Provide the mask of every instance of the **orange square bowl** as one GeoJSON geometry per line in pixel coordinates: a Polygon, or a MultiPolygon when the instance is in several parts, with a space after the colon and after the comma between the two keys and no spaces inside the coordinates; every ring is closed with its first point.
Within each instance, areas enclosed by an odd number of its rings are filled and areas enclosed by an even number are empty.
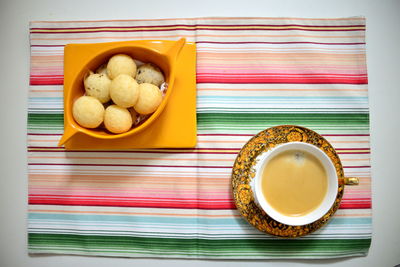
{"type": "Polygon", "coordinates": [[[68,68],[71,73],[66,73],[63,75],[71,78],[67,81],[64,81],[64,133],[59,142],[59,146],[63,145],[71,138],[78,133],[82,133],[95,138],[104,140],[117,139],[133,135],[145,129],[155,121],[162,112],[173,90],[175,77],[176,62],[182,48],[187,41],[183,38],[177,41],[163,41],[149,40],[118,42],[90,44],[84,44],[88,49],[78,49],[74,51],[75,44],[66,45],[64,52],[68,52],[75,53],[72,62],[65,62],[64,65],[73,66],[68,68]],[[75,121],[72,115],[72,107],[75,100],[84,94],[83,80],[89,70],[94,70],[106,62],[112,56],[121,53],[129,55],[134,59],[144,62],[152,63],[158,66],[164,73],[167,86],[167,90],[160,105],[154,113],[146,120],[141,124],[124,133],[118,134],[113,134],[102,128],[90,129],[82,127],[75,121]]]}

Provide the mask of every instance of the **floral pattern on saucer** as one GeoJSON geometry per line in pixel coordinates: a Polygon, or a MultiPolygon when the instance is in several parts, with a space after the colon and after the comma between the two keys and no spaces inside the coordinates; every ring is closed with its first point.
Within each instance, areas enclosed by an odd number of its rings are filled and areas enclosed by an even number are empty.
{"type": "Polygon", "coordinates": [[[343,180],[343,168],[340,159],[335,150],[327,140],[317,133],[307,128],[293,125],[282,125],[280,126],[272,127],[260,132],[249,140],[240,151],[233,166],[232,173],[232,185],[234,201],[238,210],[245,219],[253,226],[261,231],[275,236],[293,238],[307,235],[315,231],[328,222],[338,209],[343,196],[344,187],[343,180]],[[323,150],[330,158],[335,166],[339,181],[338,190],[336,200],[328,212],[320,219],[312,223],[301,226],[292,226],[280,223],[271,218],[260,208],[255,204],[254,199],[253,192],[250,185],[251,180],[255,177],[255,166],[258,156],[280,144],[289,142],[305,142],[316,146],[323,150]]]}

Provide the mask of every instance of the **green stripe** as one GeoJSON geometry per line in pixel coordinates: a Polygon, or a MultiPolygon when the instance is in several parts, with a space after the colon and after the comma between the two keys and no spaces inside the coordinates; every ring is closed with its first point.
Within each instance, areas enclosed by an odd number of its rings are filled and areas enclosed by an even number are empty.
{"type": "Polygon", "coordinates": [[[50,130],[63,129],[63,122],[64,124],[63,114],[28,114],[28,130],[35,131],[47,129],[50,130]]]}
{"type": "Polygon", "coordinates": [[[263,123],[274,124],[295,124],[302,125],[307,124],[332,125],[332,123],[339,125],[351,125],[368,126],[369,118],[369,114],[275,114],[249,113],[245,114],[235,113],[205,113],[203,114],[198,114],[198,122],[203,125],[213,123],[220,122],[230,124],[242,124],[251,125],[263,123]]]}
{"type": "Polygon", "coordinates": [[[322,134],[329,133],[343,133],[350,134],[369,133],[369,114],[319,114],[285,113],[275,114],[249,113],[245,114],[233,113],[205,113],[203,114],[198,114],[198,130],[210,132],[222,130],[224,131],[231,131],[247,133],[254,133],[273,126],[286,124],[303,126],[316,131],[322,134]]]}
{"type": "Polygon", "coordinates": [[[52,124],[56,124],[63,123],[63,114],[28,114],[28,123],[30,124],[47,123],[52,124]]]}
{"type": "MultiPolygon", "coordinates": [[[[367,127],[369,126],[369,114],[292,114],[277,114],[249,113],[245,114],[235,113],[199,113],[197,116],[198,127],[210,125],[247,125],[270,124],[274,125],[285,124],[308,125],[333,125],[344,126],[348,125],[352,126],[367,127]]],[[[35,128],[35,126],[43,125],[54,126],[63,126],[63,114],[28,114],[28,123],[29,127],[35,128]]]]}
{"type": "Polygon", "coordinates": [[[210,256],[221,253],[231,253],[238,255],[249,253],[259,254],[267,253],[291,255],[297,255],[313,253],[321,253],[331,255],[347,253],[368,249],[370,245],[371,239],[342,239],[320,240],[292,239],[238,239],[234,240],[230,239],[223,240],[197,239],[159,238],[130,237],[126,236],[105,236],[83,235],[51,234],[41,234],[29,233],[29,248],[54,249],[57,247],[61,250],[66,250],[73,248],[84,251],[101,250],[107,250],[115,252],[122,251],[140,251],[143,253],[151,252],[184,254],[191,255],[199,254],[206,256],[210,256]]]}

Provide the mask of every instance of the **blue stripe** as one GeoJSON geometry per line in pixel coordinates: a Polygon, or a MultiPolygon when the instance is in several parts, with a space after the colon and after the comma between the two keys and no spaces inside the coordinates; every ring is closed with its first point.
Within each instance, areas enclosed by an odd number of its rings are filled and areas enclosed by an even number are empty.
{"type": "MultiPolygon", "coordinates": [[[[93,215],[71,214],[57,214],[35,213],[30,213],[27,218],[34,220],[52,220],[68,222],[68,221],[97,222],[108,222],[125,223],[129,222],[134,223],[146,223],[169,224],[188,224],[223,225],[225,226],[230,225],[247,225],[246,220],[235,218],[198,218],[176,217],[171,217],[137,216],[103,215],[93,215]]],[[[371,224],[371,218],[332,218],[329,224],[336,225],[371,224]]]]}

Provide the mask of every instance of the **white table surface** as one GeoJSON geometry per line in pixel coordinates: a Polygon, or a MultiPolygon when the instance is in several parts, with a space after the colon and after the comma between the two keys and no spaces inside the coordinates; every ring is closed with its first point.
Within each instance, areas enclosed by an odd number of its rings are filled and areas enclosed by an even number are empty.
{"type": "Polygon", "coordinates": [[[62,1],[50,0],[0,0],[0,63],[0,102],[1,135],[0,218],[0,267],[32,266],[97,266],[196,266],[292,266],[321,265],[326,264],[330,266],[394,266],[400,263],[400,176],[398,170],[400,163],[399,157],[400,113],[398,106],[400,98],[400,52],[400,1],[349,0],[337,1],[311,1],[307,0],[299,1],[211,0],[188,1],[168,0],[116,0],[102,1],[66,0],[62,1]],[[28,256],[27,251],[27,233],[26,229],[27,205],[27,163],[26,142],[27,96],[29,80],[29,20],[79,20],[160,18],[218,16],[255,16],[276,17],[280,16],[303,17],[346,17],[360,15],[367,17],[367,53],[369,84],[371,130],[373,205],[373,236],[371,249],[367,257],[326,260],[294,260],[226,261],[141,259],[69,256],[28,256]]]}

